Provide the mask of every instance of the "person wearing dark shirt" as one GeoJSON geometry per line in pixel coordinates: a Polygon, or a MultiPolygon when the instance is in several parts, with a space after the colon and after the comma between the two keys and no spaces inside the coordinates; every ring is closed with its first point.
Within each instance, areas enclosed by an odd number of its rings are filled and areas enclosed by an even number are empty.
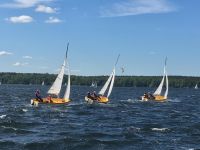
{"type": "Polygon", "coordinates": [[[37,89],[35,93],[36,99],[40,101],[41,102],[43,102],[43,100],[40,95],[40,91],[37,89]]]}

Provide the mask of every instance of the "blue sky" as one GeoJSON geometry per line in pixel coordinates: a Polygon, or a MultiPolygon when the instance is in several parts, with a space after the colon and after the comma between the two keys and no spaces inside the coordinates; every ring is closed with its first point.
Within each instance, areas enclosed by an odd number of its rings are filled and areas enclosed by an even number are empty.
{"type": "Polygon", "coordinates": [[[0,72],[24,72],[29,73],[33,72],[40,73],[56,73],[63,62],[67,43],[70,42],[69,51],[69,61],[72,74],[81,75],[106,75],[110,74],[118,54],[121,54],[119,62],[117,66],[117,75],[161,75],[163,70],[164,60],[167,55],[168,59],[168,73],[171,75],[177,75],[200,76],[200,58],[200,21],[199,17],[200,11],[200,0],[0,0],[0,72]],[[120,67],[125,67],[125,72],[122,74],[120,67]]]}

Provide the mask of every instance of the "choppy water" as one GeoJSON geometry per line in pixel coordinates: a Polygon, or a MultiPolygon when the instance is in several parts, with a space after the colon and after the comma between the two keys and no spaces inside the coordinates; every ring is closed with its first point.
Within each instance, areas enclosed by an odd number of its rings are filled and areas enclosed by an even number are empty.
{"type": "Polygon", "coordinates": [[[144,149],[176,149],[185,150],[200,149],[200,90],[188,89],[170,89],[169,94],[171,98],[167,101],[162,103],[156,102],[144,102],[138,101],[137,97],[143,94],[144,91],[151,91],[155,89],[139,88],[114,88],[113,92],[110,97],[111,101],[107,104],[103,104],[89,105],[84,102],[84,97],[87,91],[92,89],[88,87],[73,86],[71,94],[72,102],[68,105],[39,105],[39,107],[30,106],[30,100],[34,95],[35,88],[41,88],[41,93],[45,93],[49,87],[47,86],[9,85],[0,85],[0,149],[43,149],[66,149],[81,150],[90,149],[99,150],[144,149]]]}

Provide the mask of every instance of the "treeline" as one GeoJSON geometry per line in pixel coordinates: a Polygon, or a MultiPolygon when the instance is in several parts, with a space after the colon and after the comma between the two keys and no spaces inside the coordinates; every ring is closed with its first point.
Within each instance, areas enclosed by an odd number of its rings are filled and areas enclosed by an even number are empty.
{"type": "MultiPolygon", "coordinates": [[[[3,84],[40,84],[44,81],[45,85],[51,85],[54,81],[57,75],[53,74],[49,74],[29,73],[0,73],[0,82],[3,84]]],[[[162,78],[161,76],[116,76],[115,82],[115,86],[128,87],[154,87],[158,86],[162,78]]],[[[180,88],[185,87],[193,87],[197,84],[200,84],[200,77],[177,76],[169,76],[169,83],[170,87],[180,88]]],[[[102,86],[106,81],[108,77],[109,76],[73,76],[72,74],[71,79],[71,84],[74,85],[85,85],[89,86],[94,81],[96,81],[98,86],[102,86]]],[[[63,83],[67,83],[67,77],[65,74],[63,83]]]]}

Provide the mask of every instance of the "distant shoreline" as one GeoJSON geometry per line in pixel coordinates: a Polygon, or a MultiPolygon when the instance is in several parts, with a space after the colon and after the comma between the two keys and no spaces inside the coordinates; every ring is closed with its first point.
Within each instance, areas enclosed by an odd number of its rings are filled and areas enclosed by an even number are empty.
{"type": "MultiPolygon", "coordinates": [[[[55,79],[57,75],[56,74],[40,73],[23,73],[5,72],[1,72],[0,75],[0,82],[3,84],[42,84],[43,80],[45,85],[51,85],[55,79]]],[[[116,76],[115,83],[114,87],[115,86],[122,87],[156,87],[158,86],[160,82],[162,77],[160,76],[116,76]]],[[[200,77],[186,76],[169,76],[169,83],[170,87],[180,88],[185,87],[193,87],[197,84],[200,84],[200,77]]],[[[96,81],[98,86],[102,86],[106,81],[108,76],[78,76],[72,75],[71,78],[72,85],[85,85],[89,86],[92,82],[96,81]]],[[[67,82],[67,75],[65,75],[63,80],[63,84],[67,82]]]]}

